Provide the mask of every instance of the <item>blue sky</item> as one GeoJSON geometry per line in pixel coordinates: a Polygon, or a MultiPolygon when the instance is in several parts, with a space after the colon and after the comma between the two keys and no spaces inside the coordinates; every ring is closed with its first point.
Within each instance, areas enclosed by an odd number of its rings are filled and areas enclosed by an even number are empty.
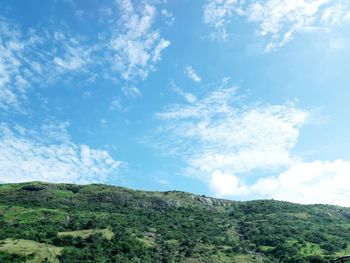
{"type": "Polygon", "coordinates": [[[2,0],[0,7],[0,182],[42,181],[84,183],[100,182],[147,190],[180,190],[226,198],[244,200],[259,198],[270,198],[305,203],[328,203],[350,206],[350,192],[347,188],[350,183],[350,124],[349,120],[350,76],[348,69],[350,58],[350,3],[340,0],[258,0],[254,1],[228,0],[184,1],[148,0],[141,1],[123,0],[98,1],[94,0],[12,1],[2,0]]]}

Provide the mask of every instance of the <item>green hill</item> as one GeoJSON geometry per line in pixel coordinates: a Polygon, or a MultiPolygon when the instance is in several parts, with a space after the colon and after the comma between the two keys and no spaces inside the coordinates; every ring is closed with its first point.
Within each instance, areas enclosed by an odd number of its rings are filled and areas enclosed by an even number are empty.
{"type": "Polygon", "coordinates": [[[178,191],[160,192],[136,191],[120,187],[95,184],[90,185],[56,184],[34,182],[18,184],[0,184],[0,262],[163,262],[323,262],[328,262],[335,257],[350,253],[350,209],[335,206],[321,205],[301,205],[271,200],[240,202],[211,198],[178,191]]]}

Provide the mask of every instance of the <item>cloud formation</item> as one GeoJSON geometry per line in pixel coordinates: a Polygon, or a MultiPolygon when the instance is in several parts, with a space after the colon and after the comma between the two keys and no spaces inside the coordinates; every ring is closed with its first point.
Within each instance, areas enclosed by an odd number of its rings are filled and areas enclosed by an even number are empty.
{"type": "Polygon", "coordinates": [[[88,72],[87,68],[92,61],[92,52],[93,48],[83,44],[80,38],[71,36],[58,31],[50,32],[30,30],[26,31],[21,30],[15,25],[4,18],[0,17],[0,29],[1,33],[0,44],[0,110],[9,111],[24,112],[23,105],[27,100],[27,96],[28,90],[34,86],[42,87],[51,82],[56,81],[64,75],[65,79],[69,79],[69,76],[77,72],[88,72]]]}
{"type": "Polygon", "coordinates": [[[131,86],[124,86],[122,89],[123,94],[128,97],[141,97],[142,95],[141,91],[137,87],[131,86]]]}
{"type": "Polygon", "coordinates": [[[94,48],[93,46],[90,47],[82,44],[80,40],[77,38],[65,35],[61,32],[55,32],[53,36],[54,36],[55,41],[61,43],[60,48],[64,52],[60,52],[60,54],[53,54],[53,62],[59,69],[67,71],[74,71],[83,70],[88,64],[92,63],[92,52],[94,48]]]}
{"type": "Polygon", "coordinates": [[[262,104],[244,105],[242,100],[237,94],[235,88],[222,86],[208,94],[203,98],[181,104],[169,105],[166,110],[155,115],[161,122],[159,129],[159,134],[166,152],[168,147],[170,152],[185,162],[187,168],[182,172],[187,175],[196,177],[205,182],[215,195],[223,197],[269,198],[307,204],[316,203],[350,206],[350,192],[348,188],[350,181],[350,162],[342,160],[328,161],[322,161],[318,160],[310,162],[303,161],[299,156],[293,154],[293,149],[299,138],[300,130],[310,119],[310,113],[297,107],[294,103],[288,103],[276,105],[262,104]],[[266,172],[277,176],[266,176],[266,172]]]}
{"type": "Polygon", "coordinates": [[[135,78],[145,79],[151,71],[155,70],[154,66],[161,58],[161,51],[170,45],[170,41],[166,40],[160,36],[159,30],[153,29],[153,25],[157,11],[155,7],[147,3],[145,3],[140,6],[135,7],[131,0],[117,0],[121,13],[122,13],[121,26],[116,35],[111,41],[111,48],[114,52],[113,59],[113,68],[120,73],[123,79],[128,80],[135,78]]]}
{"type": "Polygon", "coordinates": [[[293,38],[293,34],[308,27],[320,26],[320,19],[325,12],[324,8],[329,4],[332,5],[337,1],[323,0],[300,0],[296,1],[278,0],[267,0],[255,2],[247,6],[245,13],[249,21],[257,23],[259,28],[257,32],[262,36],[269,36],[273,39],[266,48],[266,52],[282,46],[293,38]]]}
{"type": "Polygon", "coordinates": [[[198,83],[199,82],[201,81],[201,78],[196,72],[193,68],[192,66],[188,66],[185,68],[185,72],[184,72],[187,77],[193,81],[198,83]]]}
{"type": "MultiPolygon", "coordinates": [[[[12,21],[0,16],[0,110],[9,111],[24,112],[23,105],[27,100],[28,89],[35,87],[42,87],[59,80],[70,81],[83,75],[87,80],[94,80],[99,77],[115,81],[116,77],[125,82],[144,80],[149,73],[156,70],[156,64],[160,61],[163,50],[169,46],[170,42],[161,36],[159,29],[153,28],[158,11],[154,5],[143,2],[139,4],[133,4],[131,0],[120,0],[108,10],[111,12],[116,11],[118,5],[120,10],[119,20],[112,19],[112,23],[105,24],[106,32],[101,32],[98,37],[74,34],[67,29],[63,30],[59,27],[53,30],[33,29],[26,30],[18,26],[12,21]]],[[[134,95],[141,95],[141,91],[133,87],[126,92],[134,95]]],[[[169,17],[171,13],[162,12],[169,17]]]]}
{"type": "Polygon", "coordinates": [[[210,187],[213,192],[220,196],[229,196],[246,194],[248,191],[248,187],[243,184],[242,184],[237,176],[227,173],[223,172],[220,170],[216,170],[211,174],[209,184],[210,187]]]}
{"type": "Polygon", "coordinates": [[[21,101],[25,99],[25,95],[28,84],[22,73],[23,67],[23,63],[22,58],[24,55],[27,42],[23,43],[23,37],[18,29],[10,26],[4,18],[0,17],[0,30],[1,34],[0,41],[0,109],[8,111],[11,108],[15,110],[19,110],[21,101]]]}
{"type": "Polygon", "coordinates": [[[165,23],[170,26],[171,24],[172,26],[175,21],[175,19],[174,14],[173,14],[166,9],[162,9],[161,12],[162,15],[165,20],[165,23]]]}
{"type": "Polygon", "coordinates": [[[350,206],[350,191],[348,186],[350,183],[350,162],[342,160],[330,161],[321,161],[317,160],[312,162],[304,162],[298,163],[292,166],[287,170],[276,177],[271,177],[260,179],[255,185],[251,187],[250,191],[255,193],[261,196],[294,202],[308,204],[316,203],[329,204],[335,204],[343,206],[350,206]]]}
{"type": "Polygon", "coordinates": [[[269,43],[266,47],[266,52],[282,46],[291,40],[296,32],[312,28],[321,28],[333,26],[340,26],[350,21],[350,2],[341,0],[297,0],[293,1],[285,0],[261,0],[255,1],[233,0],[208,0],[204,6],[203,17],[204,23],[210,26],[215,30],[214,34],[219,35],[223,39],[227,39],[227,29],[231,19],[234,15],[245,18],[249,22],[256,24],[258,28],[256,31],[258,35],[267,38],[269,43]]]}
{"type": "Polygon", "coordinates": [[[21,126],[16,126],[12,128],[6,123],[0,124],[0,183],[35,181],[58,182],[86,183],[97,182],[105,182],[108,177],[116,177],[123,164],[121,161],[114,160],[105,150],[93,149],[86,145],[79,145],[72,142],[66,129],[69,124],[65,123],[58,124],[48,123],[41,127],[41,132],[27,129],[21,126]]]}
{"type": "Polygon", "coordinates": [[[182,89],[175,85],[175,83],[172,83],[171,86],[172,86],[172,90],[176,93],[184,98],[187,102],[192,103],[196,102],[197,99],[195,95],[191,93],[187,92],[186,92],[182,89]]]}
{"type": "Polygon", "coordinates": [[[225,88],[221,87],[200,100],[195,101],[190,104],[179,104],[171,105],[163,112],[157,114],[157,118],[162,121],[160,131],[164,134],[166,143],[170,148],[175,149],[187,165],[186,173],[198,177],[207,183],[219,195],[244,193],[244,188],[239,181],[244,178],[244,174],[258,170],[270,170],[289,166],[297,162],[298,158],[290,152],[297,142],[300,128],[307,122],[309,115],[307,111],[300,109],[293,103],[289,103],[278,105],[260,105],[242,106],[234,88],[225,88]],[[167,138],[170,133],[171,139],[167,138]]]}
{"type": "Polygon", "coordinates": [[[216,38],[225,40],[228,36],[226,28],[230,21],[230,19],[234,13],[236,9],[237,0],[208,0],[206,4],[204,5],[203,10],[203,22],[216,30],[211,34],[212,38],[216,38]]]}

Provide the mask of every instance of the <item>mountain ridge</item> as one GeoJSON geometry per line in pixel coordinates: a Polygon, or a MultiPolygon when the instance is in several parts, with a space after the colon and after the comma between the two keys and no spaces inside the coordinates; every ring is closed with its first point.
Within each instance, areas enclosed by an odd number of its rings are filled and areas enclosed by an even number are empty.
{"type": "Polygon", "coordinates": [[[284,201],[270,200],[236,201],[198,195],[181,191],[144,191],[103,184],[78,185],[74,184],[57,184],[41,182],[28,182],[26,183],[0,184],[0,262],[7,262],[328,262],[332,259],[350,252],[350,209],[338,206],[317,204],[313,205],[302,205],[284,201]],[[29,244],[35,247],[30,251],[22,251],[19,244],[29,244]],[[50,253],[43,253],[43,245],[50,247],[50,253]]]}

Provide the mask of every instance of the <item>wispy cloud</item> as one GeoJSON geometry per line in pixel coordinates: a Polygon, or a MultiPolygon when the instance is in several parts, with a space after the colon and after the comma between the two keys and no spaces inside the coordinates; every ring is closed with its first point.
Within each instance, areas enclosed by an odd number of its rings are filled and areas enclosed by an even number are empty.
{"type": "Polygon", "coordinates": [[[174,25],[172,24],[176,21],[175,20],[174,14],[173,14],[166,9],[162,9],[161,12],[162,15],[165,20],[165,23],[169,25],[174,25]]]}
{"type": "Polygon", "coordinates": [[[277,105],[265,104],[256,104],[248,105],[238,96],[235,88],[222,86],[200,99],[186,103],[169,105],[166,110],[156,115],[160,123],[157,137],[163,144],[158,148],[174,155],[185,163],[186,167],[183,171],[184,174],[196,177],[205,182],[212,191],[218,196],[224,196],[252,198],[271,198],[301,203],[313,203],[336,204],[350,207],[350,191],[346,188],[350,181],[350,162],[341,160],[331,161],[320,161],[306,162],[292,151],[298,140],[301,127],[311,121],[311,112],[299,108],[292,102],[277,105]]]}
{"type": "Polygon", "coordinates": [[[54,32],[54,39],[60,42],[60,48],[64,52],[59,52],[62,54],[54,54],[53,61],[54,63],[59,69],[67,71],[72,71],[83,70],[88,64],[92,62],[92,57],[91,52],[92,54],[93,47],[85,46],[76,38],[69,37],[64,34],[60,32],[54,32]]]}
{"type": "Polygon", "coordinates": [[[191,93],[187,92],[186,92],[182,89],[175,85],[175,83],[171,83],[172,90],[176,93],[183,97],[187,102],[192,103],[196,102],[197,99],[195,95],[191,93]]]}
{"type": "Polygon", "coordinates": [[[168,185],[171,183],[167,180],[162,179],[158,179],[155,181],[159,184],[164,185],[168,185]]]}
{"type": "Polygon", "coordinates": [[[156,115],[161,122],[160,131],[165,136],[164,143],[174,150],[187,164],[186,173],[199,177],[206,182],[219,194],[239,194],[245,189],[243,184],[241,188],[240,180],[248,173],[257,170],[272,169],[286,167],[295,163],[299,159],[290,152],[296,143],[299,135],[299,128],[308,121],[309,112],[299,109],[293,102],[279,105],[263,105],[239,106],[241,100],[237,97],[235,88],[228,88],[220,88],[212,92],[202,99],[189,104],[180,104],[170,105],[167,110],[156,115]],[[227,186],[231,185],[230,193],[227,186]],[[231,182],[230,184],[224,182],[231,182]]]}
{"type": "Polygon", "coordinates": [[[199,82],[201,81],[201,78],[196,72],[193,68],[192,66],[188,66],[186,67],[184,72],[187,77],[193,81],[198,83],[199,82]]]}
{"type": "Polygon", "coordinates": [[[0,17],[0,29],[1,33],[0,44],[0,110],[11,111],[24,112],[22,105],[27,99],[27,91],[34,86],[45,86],[48,82],[57,81],[64,73],[65,80],[71,74],[84,71],[87,72],[87,66],[92,61],[91,56],[92,48],[82,44],[79,38],[70,36],[59,32],[50,32],[30,30],[25,32],[21,30],[15,25],[4,18],[0,17]]]}
{"type": "Polygon", "coordinates": [[[121,110],[123,109],[123,106],[121,102],[120,98],[113,97],[110,105],[109,108],[110,111],[121,110]]]}
{"type": "Polygon", "coordinates": [[[22,58],[24,54],[25,45],[23,42],[23,37],[18,29],[11,26],[4,18],[0,17],[0,30],[1,34],[0,41],[0,109],[5,110],[13,109],[15,110],[19,110],[21,101],[25,98],[26,90],[28,85],[27,81],[22,74],[23,63],[22,58]]]}
{"type": "MultiPolygon", "coordinates": [[[[0,16],[0,111],[10,111],[25,112],[23,105],[27,100],[28,89],[46,86],[63,79],[67,82],[84,75],[88,81],[94,81],[99,77],[115,81],[116,77],[122,80],[128,86],[130,81],[134,82],[145,79],[149,73],[156,70],[156,64],[160,61],[163,50],[170,45],[169,41],[161,37],[160,31],[154,26],[157,13],[156,6],[145,2],[133,4],[131,0],[118,0],[117,4],[103,10],[103,14],[109,17],[105,32],[96,37],[92,36],[73,34],[68,28],[63,31],[61,27],[44,29],[24,29],[16,26],[16,22],[10,21],[0,16]],[[115,11],[119,5],[120,17],[119,21],[110,17],[115,11]]],[[[135,88],[128,89],[128,95],[139,96],[142,92],[135,88]]],[[[169,12],[163,14],[170,16],[169,12]]]]}
{"type": "Polygon", "coordinates": [[[315,0],[311,1],[303,0],[298,1],[274,0],[265,0],[250,4],[246,9],[245,14],[250,22],[254,22],[259,24],[258,34],[262,36],[271,36],[273,40],[268,45],[265,50],[269,51],[272,49],[280,47],[291,40],[295,32],[299,31],[307,27],[319,25],[320,16],[325,12],[321,9],[327,4],[336,1],[324,0],[315,0]]]}
{"type": "Polygon", "coordinates": [[[6,123],[0,124],[0,182],[4,183],[11,182],[37,181],[60,182],[88,183],[93,182],[103,182],[110,177],[116,177],[123,164],[121,161],[114,160],[105,150],[93,149],[86,145],[75,144],[70,138],[66,129],[69,123],[58,124],[48,123],[42,127],[42,131],[39,132],[19,126],[12,128],[6,123]]]}
{"type": "Polygon", "coordinates": [[[235,15],[245,17],[248,21],[256,24],[258,28],[256,29],[257,34],[268,39],[269,43],[266,47],[266,52],[282,46],[291,40],[296,32],[311,28],[321,28],[333,26],[338,26],[350,21],[350,3],[342,0],[299,0],[295,1],[283,0],[262,0],[254,1],[232,0],[208,0],[204,7],[203,17],[204,22],[215,29],[214,33],[224,39],[227,37],[227,27],[230,23],[231,17],[235,15]]]}
{"type": "Polygon", "coordinates": [[[137,87],[131,86],[124,86],[122,89],[123,94],[128,97],[134,97],[132,98],[140,97],[142,96],[142,92],[137,87]]]}
{"type": "Polygon", "coordinates": [[[203,12],[203,19],[204,23],[214,28],[216,30],[212,34],[212,38],[217,38],[225,40],[228,36],[226,28],[230,21],[231,16],[234,14],[236,8],[237,0],[210,0],[204,5],[203,12]]]}
{"type": "Polygon", "coordinates": [[[161,51],[170,45],[170,41],[166,40],[160,36],[159,30],[153,29],[153,25],[157,11],[155,7],[149,4],[145,3],[140,6],[134,6],[131,0],[117,0],[122,16],[120,22],[122,26],[118,29],[116,34],[111,41],[111,48],[114,52],[113,57],[113,68],[120,73],[123,79],[128,80],[140,78],[145,79],[151,71],[155,70],[154,66],[161,58],[161,51]]]}

